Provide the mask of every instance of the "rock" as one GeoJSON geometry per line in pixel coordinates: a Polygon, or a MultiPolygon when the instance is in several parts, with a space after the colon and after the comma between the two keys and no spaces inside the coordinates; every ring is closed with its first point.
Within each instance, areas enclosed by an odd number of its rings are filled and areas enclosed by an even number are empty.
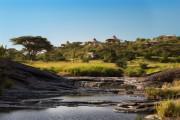
{"type": "Polygon", "coordinates": [[[151,114],[153,115],[148,115],[143,118],[146,120],[160,120],[158,116],[155,114],[151,114]]]}
{"type": "Polygon", "coordinates": [[[142,81],[144,87],[145,86],[154,87],[154,86],[161,87],[164,83],[165,82],[170,82],[170,83],[174,81],[172,80],[179,79],[180,77],[180,68],[176,68],[178,69],[173,69],[167,70],[157,73],[151,75],[147,77],[142,81]]]}
{"type": "MultiPolygon", "coordinates": [[[[36,68],[29,66],[16,62],[8,60],[2,59],[0,59],[0,70],[4,72],[6,76],[13,84],[11,88],[7,89],[4,90],[2,95],[0,98],[0,100],[12,101],[24,99],[41,98],[49,97],[58,96],[62,95],[67,94],[75,93],[76,89],[74,86],[74,82],[71,80],[67,80],[53,73],[45,71],[42,71],[36,68]]],[[[0,80],[3,82],[3,79],[0,80]]]]}

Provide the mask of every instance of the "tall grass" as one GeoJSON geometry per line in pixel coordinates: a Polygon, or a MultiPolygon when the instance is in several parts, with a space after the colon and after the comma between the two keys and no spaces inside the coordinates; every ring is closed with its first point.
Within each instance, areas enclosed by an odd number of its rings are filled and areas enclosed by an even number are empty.
{"type": "Polygon", "coordinates": [[[77,62],[77,60],[75,63],[71,62],[45,62],[40,61],[36,62],[28,63],[28,65],[42,69],[42,70],[46,70],[58,73],[60,74],[65,73],[75,76],[122,76],[122,70],[118,68],[115,64],[111,63],[105,63],[101,61],[91,61],[88,63],[77,62]]]}
{"type": "Polygon", "coordinates": [[[169,118],[169,120],[171,119],[172,120],[179,120],[180,118],[180,100],[167,100],[169,101],[165,101],[159,102],[161,103],[157,105],[156,108],[157,113],[159,117],[163,120],[165,120],[169,118]]]}
{"type": "Polygon", "coordinates": [[[146,94],[149,99],[165,99],[178,98],[176,97],[180,96],[180,80],[176,80],[178,81],[174,81],[171,85],[171,83],[166,83],[161,87],[163,88],[146,88],[145,91],[146,94]]]}

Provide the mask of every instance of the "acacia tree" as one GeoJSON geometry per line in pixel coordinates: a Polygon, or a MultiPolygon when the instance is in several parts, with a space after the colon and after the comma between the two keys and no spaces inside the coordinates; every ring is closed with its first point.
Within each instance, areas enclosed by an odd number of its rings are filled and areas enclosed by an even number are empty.
{"type": "Polygon", "coordinates": [[[51,50],[53,46],[51,44],[47,39],[40,36],[21,36],[23,37],[19,37],[11,39],[11,43],[12,41],[14,45],[22,45],[24,47],[23,50],[26,54],[28,58],[28,59],[33,60],[34,60],[37,54],[43,51],[47,51],[51,50]]]}

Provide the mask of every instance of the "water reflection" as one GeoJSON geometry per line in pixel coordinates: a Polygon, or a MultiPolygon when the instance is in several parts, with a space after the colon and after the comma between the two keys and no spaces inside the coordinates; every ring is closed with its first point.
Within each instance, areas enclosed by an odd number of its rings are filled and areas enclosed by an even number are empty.
{"type": "Polygon", "coordinates": [[[90,107],[86,106],[72,107],[60,106],[56,108],[51,108],[44,110],[21,110],[8,113],[0,113],[0,120],[135,120],[137,114],[133,114],[117,113],[113,112],[112,107],[90,107]]]}

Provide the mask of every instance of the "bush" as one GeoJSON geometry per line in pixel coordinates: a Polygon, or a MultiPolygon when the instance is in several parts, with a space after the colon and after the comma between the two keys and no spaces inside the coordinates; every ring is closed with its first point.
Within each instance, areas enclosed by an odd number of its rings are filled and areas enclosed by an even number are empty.
{"type": "Polygon", "coordinates": [[[90,59],[89,57],[83,57],[81,58],[82,62],[87,63],[91,60],[90,59]]]}
{"type": "Polygon", "coordinates": [[[175,58],[176,62],[180,63],[180,56],[179,56],[175,58]]]}
{"type": "Polygon", "coordinates": [[[148,64],[146,63],[140,63],[139,65],[141,69],[147,69],[148,68],[148,64]]]}
{"type": "Polygon", "coordinates": [[[161,119],[170,118],[175,120],[176,119],[180,118],[180,100],[167,100],[169,101],[164,101],[160,103],[160,104],[156,106],[156,110],[158,115],[161,119]]]}
{"type": "Polygon", "coordinates": [[[139,77],[144,75],[145,74],[145,70],[141,68],[130,68],[132,67],[128,68],[125,70],[125,74],[130,77],[139,77]]]}
{"type": "Polygon", "coordinates": [[[170,62],[170,59],[166,56],[165,56],[161,58],[160,61],[162,63],[166,63],[170,62]]]}
{"type": "Polygon", "coordinates": [[[127,68],[127,60],[125,59],[119,59],[115,62],[118,67],[127,68]]]}

